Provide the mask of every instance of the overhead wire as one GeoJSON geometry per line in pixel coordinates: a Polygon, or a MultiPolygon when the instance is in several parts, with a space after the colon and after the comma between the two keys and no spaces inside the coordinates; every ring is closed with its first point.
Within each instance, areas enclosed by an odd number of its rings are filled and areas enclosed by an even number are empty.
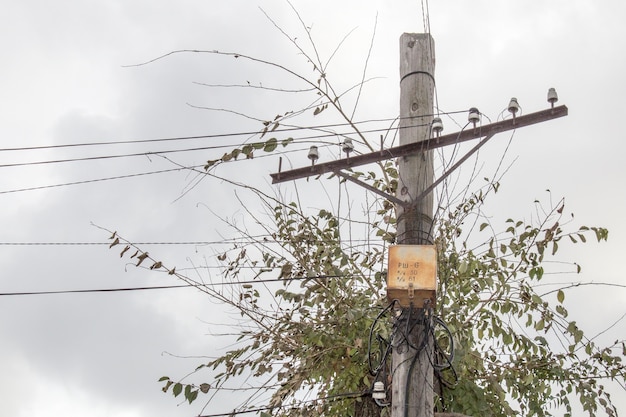
{"type": "MultiPolygon", "coordinates": [[[[183,170],[185,168],[170,168],[172,169],[167,169],[147,172],[123,175],[85,180],[39,186],[27,187],[9,190],[0,191],[0,195],[39,190],[63,187],[67,186],[80,185],[115,180],[125,179],[158,174],[174,172],[183,170]]],[[[200,165],[190,168],[198,168],[202,166],[200,165]]]]}
{"type": "MultiPolygon", "coordinates": [[[[219,240],[205,241],[143,241],[132,242],[133,245],[193,245],[197,246],[218,245],[230,245],[232,244],[247,245],[259,243],[259,240],[271,236],[269,235],[258,235],[256,236],[251,236],[249,240],[235,238],[219,240]]],[[[90,242],[88,241],[80,242],[5,242],[0,242],[0,246],[105,246],[109,246],[111,242],[90,242]]],[[[263,241],[262,244],[283,244],[288,242],[283,240],[273,240],[263,241]]],[[[351,241],[365,243],[373,241],[378,241],[383,242],[383,239],[354,239],[351,241]]],[[[330,243],[331,240],[314,239],[307,242],[316,243],[330,243]]]]}
{"type": "Polygon", "coordinates": [[[75,290],[61,290],[39,291],[9,292],[0,292],[0,296],[23,296],[46,295],[72,294],[81,293],[101,293],[124,292],[167,289],[184,288],[193,287],[193,284],[178,284],[180,285],[156,286],[136,287],[114,288],[85,289],[75,290]]]}
{"type": "Polygon", "coordinates": [[[371,395],[369,392],[353,392],[351,393],[342,393],[314,399],[302,401],[296,404],[271,406],[260,407],[243,410],[234,410],[230,412],[223,413],[205,414],[197,417],[227,417],[244,414],[255,413],[277,409],[296,410],[305,405],[325,401],[335,401],[360,398],[371,395]]]}
{"type": "MultiPolygon", "coordinates": [[[[89,157],[63,159],[4,164],[0,164],[0,168],[5,167],[14,167],[68,162],[89,161],[101,159],[107,159],[142,156],[159,155],[167,153],[184,152],[234,147],[239,145],[233,144],[231,145],[208,146],[195,148],[142,152],[128,154],[95,156],[89,157]]],[[[56,188],[100,182],[133,178],[150,175],[172,172],[187,169],[196,170],[200,165],[195,166],[182,167],[139,173],[84,180],[74,181],[63,183],[19,188],[0,191],[0,194],[7,194],[56,188]]],[[[40,147],[10,148],[0,149],[0,151],[40,149],[62,147],[81,146],[90,144],[68,144],[64,145],[55,145],[40,147]]],[[[296,139],[302,143],[309,139],[319,139],[324,137],[339,136],[347,136],[354,132],[344,133],[333,133],[300,137],[296,139]]],[[[148,139],[143,142],[147,142],[198,138],[202,138],[203,136],[167,138],[148,139]]],[[[143,141],[119,141],[117,142],[103,142],[93,143],[94,145],[104,144],[139,143],[143,141]]],[[[392,126],[384,129],[376,129],[360,132],[363,133],[368,133],[393,130],[392,126]]],[[[260,158],[272,156],[269,152],[267,155],[260,155],[255,158],[260,158]]],[[[300,150],[292,150],[290,151],[283,151],[282,153],[298,152],[300,150]]],[[[337,146],[337,143],[330,143],[324,146],[337,146]]],[[[238,161],[236,158],[225,162],[234,162],[238,161]]],[[[392,119],[377,119],[372,121],[390,120],[392,119]]],[[[345,124],[337,124],[335,125],[324,125],[327,126],[339,126],[345,124]]],[[[453,114],[457,112],[447,112],[447,114],[453,114]]],[[[370,121],[356,122],[359,123],[365,123],[370,121]]],[[[399,120],[396,117],[394,121],[399,120]]]]}
{"type": "Polygon", "coordinates": [[[191,283],[174,285],[113,288],[82,289],[66,290],[34,291],[6,292],[0,292],[0,296],[25,296],[48,295],[74,294],[95,293],[109,293],[168,289],[191,288],[218,287],[273,283],[323,279],[331,279],[352,278],[352,275],[321,275],[323,276],[282,278],[268,279],[245,280],[230,282],[216,282],[192,284],[191,283]]]}
{"type": "MultiPolygon", "coordinates": [[[[11,163],[0,164],[0,168],[62,163],[133,157],[196,151],[221,149],[244,146],[250,142],[237,143],[187,148],[181,149],[169,149],[154,151],[149,151],[109,155],[102,155],[52,160],[46,160],[11,163]]],[[[247,134],[257,135],[262,132],[248,132],[244,133],[238,133],[214,135],[204,135],[183,137],[150,139],[134,141],[94,142],[93,145],[139,143],[189,139],[214,138],[221,138],[231,136],[239,136],[247,134]]],[[[300,136],[292,139],[299,142],[304,142],[319,139],[339,136],[346,137],[357,133],[352,130],[347,132],[329,132],[321,134],[300,136]]],[[[80,146],[90,146],[89,142],[80,144],[52,145],[47,146],[15,148],[6,148],[0,149],[0,151],[38,150],[80,146]]],[[[300,127],[296,128],[277,129],[266,133],[271,134],[293,131],[312,130],[321,127],[300,127]]],[[[344,123],[333,125],[325,125],[330,127],[349,126],[361,123],[367,123],[380,121],[397,120],[395,119],[380,119],[357,122],[350,124],[344,123]]],[[[360,130],[360,134],[387,132],[390,128],[385,127],[376,129],[360,130]]],[[[416,126],[403,126],[395,129],[411,128],[416,126]]],[[[266,143],[262,140],[255,143],[266,143]]],[[[419,118],[428,117],[428,115],[424,115],[419,118]]],[[[337,145],[334,142],[329,145],[337,145]]]]}
{"type": "MultiPolygon", "coordinates": [[[[28,151],[82,147],[117,145],[124,145],[165,142],[207,139],[219,139],[242,136],[252,136],[262,134],[262,131],[246,131],[244,132],[236,132],[182,136],[142,139],[88,142],[72,143],[53,145],[43,145],[22,147],[4,148],[0,148],[0,152],[28,151]]],[[[340,127],[347,127],[369,123],[389,122],[397,119],[397,117],[392,118],[369,119],[348,123],[348,122],[311,126],[299,126],[280,128],[273,130],[268,130],[266,134],[273,133],[281,133],[299,131],[319,130],[340,127]]],[[[460,111],[450,112],[445,114],[453,114],[465,111],[460,111]]],[[[323,136],[335,136],[331,133],[323,136]]],[[[427,117],[430,115],[424,115],[423,117],[427,117]]]]}
{"type": "MultiPolygon", "coordinates": [[[[0,168],[53,164],[62,163],[112,159],[145,156],[197,151],[222,149],[245,146],[248,143],[241,143],[237,144],[219,145],[197,147],[181,149],[175,149],[152,151],[137,152],[133,153],[109,155],[102,155],[83,157],[52,160],[45,160],[25,162],[0,164],[0,168]]],[[[347,136],[356,134],[355,132],[337,133],[335,132],[322,134],[305,136],[294,138],[294,142],[308,142],[312,140],[338,136],[347,136]]],[[[360,133],[376,133],[386,131],[387,128],[363,130],[360,133]]],[[[337,145],[334,143],[329,143],[329,145],[337,145]]],[[[256,143],[265,143],[263,141],[256,143]]],[[[402,127],[407,128],[412,126],[402,127]]]]}
{"type": "MultiPolygon", "coordinates": [[[[54,149],[65,148],[128,144],[135,144],[161,142],[179,141],[203,139],[221,139],[229,137],[246,136],[250,136],[262,133],[258,131],[249,131],[247,132],[235,132],[215,134],[210,134],[183,136],[178,136],[158,138],[129,140],[108,141],[73,143],[68,144],[48,145],[8,148],[0,148],[0,152],[54,149]]],[[[329,128],[350,126],[350,123],[337,123],[335,124],[320,125],[316,126],[281,128],[271,131],[278,133],[305,130],[316,130],[329,128]]],[[[366,123],[386,122],[394,119],[388,119],[372,119],[353,122],[353,126],[366,123]]]]}
{"type": "MultiPolygon", "coordinates": [[[[0,195],[56,188],[76,185],[80,185],[108,181],[133,178],[150,175],[180,171],[185,170],[197,170],[204,165],[195,165],[193,166],[182,166],[175,168],[147,172],[122,175],[84,180],[55,184],[19,188],[0,191],[0,195]]],[[[160,153],[154,152],[141,153],[130,155],[121,155],[117,157],[136,156],[160,155],[160,153]]],[[[76,159],[61,161],[39,162],[42,163],[65,162],[71,162],[90,159],[102,159],[99,157],[76,159]]],[[[301,151],[301,148],[288,151],[282,151],[281,154],[292,153],[301,151]]],[[[261,155],[254,158],[257,159],[273,156],[275,155],[269,154],[261,155]]],[[[10,166],[33,165],[40,163],[27,163],[25,164],[13,164],[10,166]]],[[[224,161],[224,163],[230,163],[243,160],[232,159],[228,161],[224,161]]],[[[337,144],[334,143],[323,146],[326,147],[334,146],[337,144]]],[[[166,151],[169,152],[182,152],[180,151],[166,151]]],[[[4,166],[0,165],[0,168],[4,166]]]]}

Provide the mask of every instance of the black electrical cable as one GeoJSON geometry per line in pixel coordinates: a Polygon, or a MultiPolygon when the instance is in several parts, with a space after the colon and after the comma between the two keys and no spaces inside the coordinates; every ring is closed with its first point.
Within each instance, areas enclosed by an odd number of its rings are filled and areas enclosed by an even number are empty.
{"type": "Polygon", "coordinates": [[[446,406],[444,394],[444,388],[454,388],[454,387],[458,381],[458,375],[453,365],[455,347],[452,333],[443,320],[439,317],[435,316],[434,321],[435,325],[431,330],[431,335],[434,342],[434,357],[429,359],[434,371],[434,375],[437,379],[440,390],[438,394],[441,402],[441,406],[444,412],[446,410],[446,406]],[[435,333],[435,328],[436,324],[442,327],[447,335],[449,347],[449,351],[447,354],[439,343],[435,333]],[[446,380],[443,375],[443,371],[449,369],[453,375],[453,382],[446,380]],[[437,358],[445,358],[445,363],[441,363],[437,362],[437,358]]]}
{"type": "Polygon", "coordinates": [[[101,289],[66,290],[50,291],[17,292],[12,292],[0,293],[0,296],[22,296],[43,295],[64,294],[87,293],[97,293],[124,292],[139,291],[152,290],[169,289],[193,287],[196,285],[190,284],[183,284],[181,285],[160,286],[144,287],[111,288],[101,289]]]}
{"type": "Polygon", "coordinates": [[[192,287],[197,288],[209,287],[230,286],[251,284],[261,284],[277,282],[284,282],[299,281],[317,279],[328,279],[351,278],[349,275],[323,275],[325,276],[303,277],[280,278],[270,279],[261,279],[230,282],[216,282],[191,284],[193,283],[165,286],[134,287],[118,288],[90,289],[68,290],[44,291],[18,292],[10,292],[0,293],[0,296],[22,296],[45,295],[92,293],[104,293],[121,292],[138,291],[162,289],[188,288],[192,287]]]}
{"type": "MultiPolygon", "coordinates": [[[[238,144],[219,145],[180,149],[175,149],[155,151],[148,151],[126,154],[93,156],[89,157],[71,158],[55,160],[47,160],[4,164],[0,164],[0,168],[16,167],[38,165],[62,163],[131,157],[155,155],[163,154],[228,148],[244,146],[251,143],[246,142],[238,144]]],[[[119,144],[154,142],[174,140],[212,138],[234,136],[238,136],[246,134],[258,134],[261,132],[251,132],[247,133],[241,133],[210,135],[188,136],[130,141],[94,142],[93,145],[119,144]]],[[[291,138],[295,141],[309,141],[315,139],[327,138],[336,136],[343,137],[348,137],[352,135],[361,134],[385,132],[391,130],[388,128],[373,129],[345,132],[330,132],[322,134],[304,136],[296,138],[291,138]]],[[[33,150],[70,147],[79,146],[90,146],[89,142],[79,144],[55,145],[32,147],[10,148],[1,148],[0,151],[10,151],[33,150]]],[[[279,129],[271,132],[276,133],[295,130],[314,130],[315,126],[308,128],[299,128],[279,129]]],[[[425,126],[426,124],[400,126],[393,129],[396,130],[425,126]]],[[[463,111],[445,113],[448,114],[459,113],[463,111]]],[[[434,115],[425,115],[419,117],[430,117],[434,115]]],[[[266,143],[261,141],[254,143],[261,144],[266,143]]],[[[347,124],[337,124],[336,126],[343,126],[347,124]]],[[[336,125],[328,125],[330,128],[336,125]]]]}
{"type": "MultiPolygon", "coordinates": [[[[186,168],[171,168],[173,169],[168,169],[148,172],[122,175],[111,177],[100,178],[88,180],[76,181],[65,183],[29,187],[18,189],[0,191],[0,194],[6,194],[38,190],[62,187],[68,186],[85,184],[106,181],[124,179],[137,177],[179,171],[180,171],[186,168]]],[[[190,167],[193,168],[198,168],[202,166],[190,167]]]]}
{"type": "Polygon", "coordinates": [[[391,310],[397,301],[398,300],[393,300],[390,304],[383,309],[376,317],[370,327],[368,342],[368,362],[369,370],[370,374],[374,376],[378,374],[380,370],[380,368],[384,366],[384,361],[388,355],[391,349],[391,343],[388,342],[388,346],[383,355],[381,341],[386,341],[379,335],[376,336],[379,341],[379,346],[381,349],[381,360],[379,364],[374,369],[372,362],[372,339],[375,327],[384,314],[391,310]]]}
{"type": "Polygon", "coordinates": [[[432,363],[434,369],[440,371],[451,367],[454,360],[454,339],[450,330],[440,317],[436,316],[434,318],[434,324],[442,327],[447,335],[449,343],[449,352],[447,355],[443,350],[435,337],[435,333],[434,326],[431,330],[431,334],[434,342],[435,353],[439,352],[446,361],[446,363],[442,364],[437,363],[433,360],[432,363]]]}
{"type": "Polygon", "coordinates": [[[344,393],[331,395],[324,397],[311,400],[302,401],[298,404],[290,405],[270,406],[238,411],[234,410],[232,412],[211,414],[198,416],[199,417],[228,417],[236,415],[252,413],[258,413],[264,411],[268,411],[276,409],[295,410],[300,406],[323,401],[339,401],[347,399],[352,399],[365,397],[371,394],[368,392],[354,392],[352,393],[344,393]]]}
{"type": "MultiPolygon", "coordinates": [[[[286,240],[270,240],[266,238],[270,236],[261,235],[257,237],[260,240],[253,240],[255,237],[251,236],[249,240],[231,238],[229,239],[210,241],[162,241],[158,242],[152,241],[142,241],[132,242],[133,245],[160,245],[183,246],[187,246],[232,245],[236,244],[243,245],[255,245],[259,243],[266,245],[272,244],[281,245],[290,242],[286,240]],[[260,239],[265,239],[262,243],[260,239]]],[[[18,247],[37,246],[109,246],[111,242],[91,242],[85,241],[83,242],[0,242],[0,246],[14,246],[18,247]]],[[[384,242],[381,240],[364,240],[353,239],[351,243],[360,242],[364,244],[374,242],[384,242]]],[[[334,242],[329,239],[327,240],[317,239],[311,243],[325,243],[334,242]]],[[[231,251],[240,248],[232,248],[226,250],[231,251]]],[[[358,245],[354,245],[351,247],[358,247],[358,245]]]]}
{"type": "MultiPolygon", "coordinates": [[[[106,155],[72,158],[14,163],[0,164],[0,168],[20,167],[25,166],[42,165],[62,163],[87,161],[133,157],[168,154],[173,153],[190,152],[195,151],[220,149],[245,146],[247,143],[240,144],[218,145],[189,148],[139,152],[126,154],[106,155]]],[[[357,134],[376,133],[387,131],[387,128],[364,130],[358,132],[336,133],[337,132],[306,136],[294,138],[294,141],[300,141],[325,138],[339,136],[343,137],[357,134]]],[[[404,126],[398,129],[417,127],[421,125],[414,126],[404,126]]],[[[261,144],[266,143],[262,141],[254,143],[261,144]]]]}
{"type": "MultiPolygon", "coordinates": [[[[169,137],[161,138],[108,141],[88,142],[68,144],[48,145],[8,148],[0,148],[0,152],[26,151],[67,148],[97,146],[150,143],[206,139],[218,139],[241,136],[252,136],[262,133],[258,131],[250,131],[248,132],[236,132],[216,134],[211,134],[169,137]]],[[[394,121],[399,118],[384,118],[382,119],[373,119],[351,122],[339,123],[315,126],[293,126],[277,129],[270,132],[275,133],[280,133],[298,131],[315,130],[319,130],[338,127],[346,127],[368,123],[385,122],[394,121]]],[[[466,109],[459,111],[444,113],[446,114],[466,113],[466,109]]],[[[429,117],[434,115],[424,115],[418,117],[429,117]]]]}

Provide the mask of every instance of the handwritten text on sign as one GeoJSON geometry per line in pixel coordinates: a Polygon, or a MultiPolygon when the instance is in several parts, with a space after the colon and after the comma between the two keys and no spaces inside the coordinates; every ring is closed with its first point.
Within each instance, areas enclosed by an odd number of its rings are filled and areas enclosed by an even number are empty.
{"type": "Polygon", "coordinates": [[[405,262],[397,262],[396,269],[397,282],[413,282],[417,281],[418,274],[418,270],[421,262],[411,262],[413,263],[405,262]]]}

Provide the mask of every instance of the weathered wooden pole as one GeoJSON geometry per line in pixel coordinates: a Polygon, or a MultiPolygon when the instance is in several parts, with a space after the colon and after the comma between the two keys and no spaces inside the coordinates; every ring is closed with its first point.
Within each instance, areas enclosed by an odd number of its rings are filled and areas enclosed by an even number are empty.
{"type": "MultiPolygon", "coordinates": [[[[433,369],[430,361],[432,357],[432,342],[423,339],[429,337],[425,330],[432,319],[422,301],[416,298],[414,308],[404,307],[396,323],[397,328],[392,357],[392,404],[391,417],[432,417],[434,412],[433,405],[433,369]]],[[[429,139],[433,111],[434,83],[434,43],[430,34],[405,34],[400,37],[400,145],[422,141],[429,139]]],[[[398,158],[399,172],[399,179],[396,197],[406,203],[397,205],[397,244],[425,245],[432,244],[433,204],[433,192],[418,200],[416,198],[433,183],[434,172],[432,151],[426,151],[398,158]]]]}

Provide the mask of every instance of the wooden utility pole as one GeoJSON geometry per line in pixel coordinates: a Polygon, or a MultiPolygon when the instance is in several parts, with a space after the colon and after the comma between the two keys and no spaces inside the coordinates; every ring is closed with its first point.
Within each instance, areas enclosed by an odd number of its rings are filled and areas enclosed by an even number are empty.
{"type": "MultiPolygon", "coordinates": [[[[432,417],[434,412],[433,401],[433,369],[430,361],[433,356],[433,344],[424,338],[430,337],[426,329],[432,319],[427,313],[429,306],[416,299],[415,309],[404,306],[396,324],[397,328],[392,355],[392,404],[391,417],[432,417]]],[[[430,128],[433,114],[434,80],[434,43],[430,34],[412,34],[404,33],[400,38],[400,146],[430,139],[430,128]]],[[[397,206],[397,244],[425,245],[432,244],[433,204],[433,192],[418,199],[421,194],[432,185],[434,174],[432,150],[425,149],[421,152],[398,158],[399,181],[396,196],[405,203],[397,206]]]]}

